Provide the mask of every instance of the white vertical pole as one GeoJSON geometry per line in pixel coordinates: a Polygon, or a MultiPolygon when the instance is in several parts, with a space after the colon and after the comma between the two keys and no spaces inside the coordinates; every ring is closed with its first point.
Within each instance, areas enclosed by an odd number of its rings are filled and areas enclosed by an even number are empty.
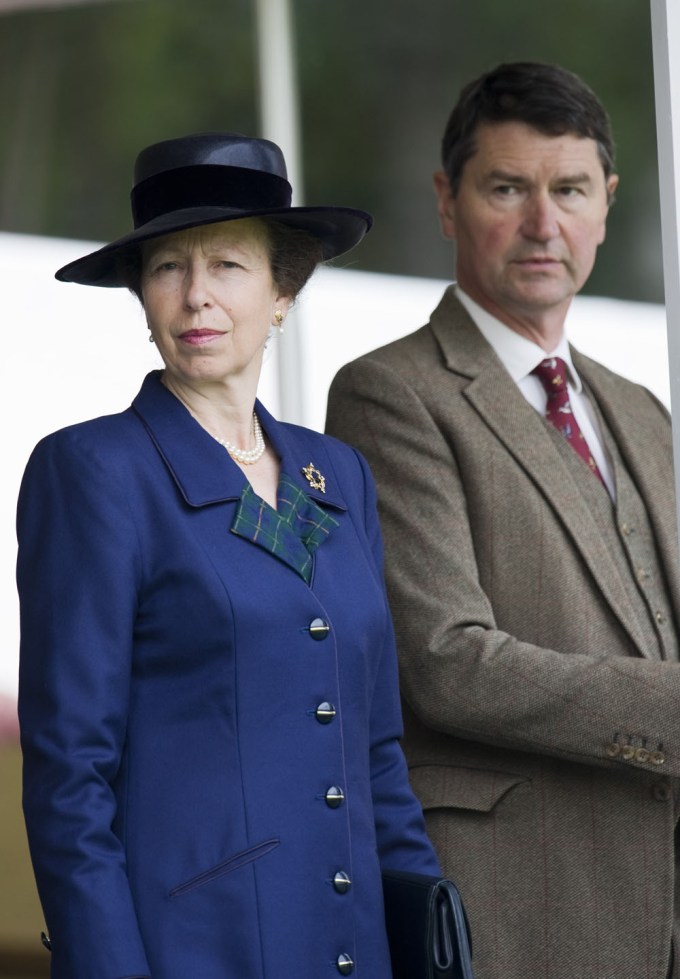
{"type": "MultiPolygon", "coordinates": [[[[300,205],[303,199],[303,182],[300,147],[299,101],[296,81],[294,31],[291,0],[257,0],[257,43],[262,135],[280,145],[286,159],[289,180],[293,187],[294,204],[300,205]]],[[[302,324],[299,310],[288,316],[286,335],[277,341],[280,414],[282,420],[304,424],[303,354],[301,334],[302,324]]]]}
{"type": "Polygon", "coordinates": [[[673,432],[673,449],[676,486],[678,490],[678,520],[680,525],[680,250],[679,246],[680,212],[680,6],[676,0],[650,0],[653,49],[657,135],[661,208],[665,298],[667,325],[671,404],[674,419],[673,432]]]}
{"type": "Polygon", "coordinates": [[[283,150],[287,165],[289,178],[294,190],[294,203],[302,204],[302,177],[300,157],[300,141],[299,104],[295,63],[295,42],[291,0],[257,0],[257,31],[258,69],[260,88],[260,107],[262,135],[276,142],[283,150]]]}

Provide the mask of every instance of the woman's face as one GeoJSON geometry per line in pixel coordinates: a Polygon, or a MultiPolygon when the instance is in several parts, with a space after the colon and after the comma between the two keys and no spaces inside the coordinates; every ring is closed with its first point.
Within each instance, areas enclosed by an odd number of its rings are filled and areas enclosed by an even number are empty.
{"type": "Polygon", "coordinates": [[[279,294],[272,278],[265,225],[256,219],[243,219],[199,227],[171,234],[147,243],[143,250],[141,287],[147,323],[167,370],[177,381],[193,385],[244,379],[257,385],[264,347],[277,310],[287,313],[291,301],[279,294]]]}

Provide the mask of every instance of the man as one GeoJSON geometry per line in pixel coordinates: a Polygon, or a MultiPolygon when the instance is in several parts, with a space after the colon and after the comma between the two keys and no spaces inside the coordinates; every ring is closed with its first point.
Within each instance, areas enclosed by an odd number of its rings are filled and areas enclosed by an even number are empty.
{"type": "Polygon", "coordinates": [[[662,979],[680,976],[680,946],[671,952],[678,919],[674,833],[680,808],[680,670],[678,666],[679,581],[670,424],[667,413],[651,394],[580,354],[568,345],[563,328],[570,303],[591,272],[617,182],[609,122],[600,102],[580,79],[559,67],[520,63],[500,66],[464,88],[443,139],[443,169],[434,176],[442,233],[455,242],[457,284],[448,289],[427,326],[342,368],[331,387],[327,431],[355,444],[368,458],[378,481],[390,593],[401,658],[407,754],[413,783],[447,874],[458,882],[470,915],[477,979],[662,979]]]}

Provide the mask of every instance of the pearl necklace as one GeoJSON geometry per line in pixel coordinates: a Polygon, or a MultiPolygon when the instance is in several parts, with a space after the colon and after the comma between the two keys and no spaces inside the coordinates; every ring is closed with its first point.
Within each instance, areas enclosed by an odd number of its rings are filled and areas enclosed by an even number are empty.
{"type": "Polygon", "coordinates": [[[266,447],[262,431],[255,411],[253,414],[253,432],[255,440],[255,448],[248,450],[240,449],[228,441],[215,436],[213,436],[218,443],[223,446],[234,460],[245,465],[251,465],[257,462],[263,455],[266,447]]]}

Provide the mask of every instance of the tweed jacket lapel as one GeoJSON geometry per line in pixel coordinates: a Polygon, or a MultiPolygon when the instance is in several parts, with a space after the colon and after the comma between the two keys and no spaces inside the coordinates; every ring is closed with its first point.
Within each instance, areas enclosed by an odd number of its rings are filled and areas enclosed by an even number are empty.
{"type": "Polygon", "coordinates": [[[609,605],[638,648],[641,656],[646,656],[646,643],[634,617],[629,614],[629,603],[614,560],[607,549],[591,511],[585,506],[579,489],[556,447],[543,419],[527,402],[490,346],[478,330],[450,287],[432,316],[430,324],[441,348],[446,369],[469,379],[462,392],[470,405],[543,494],[547,505],[558,513],[565,530],[582,556],[609,605]]]}

